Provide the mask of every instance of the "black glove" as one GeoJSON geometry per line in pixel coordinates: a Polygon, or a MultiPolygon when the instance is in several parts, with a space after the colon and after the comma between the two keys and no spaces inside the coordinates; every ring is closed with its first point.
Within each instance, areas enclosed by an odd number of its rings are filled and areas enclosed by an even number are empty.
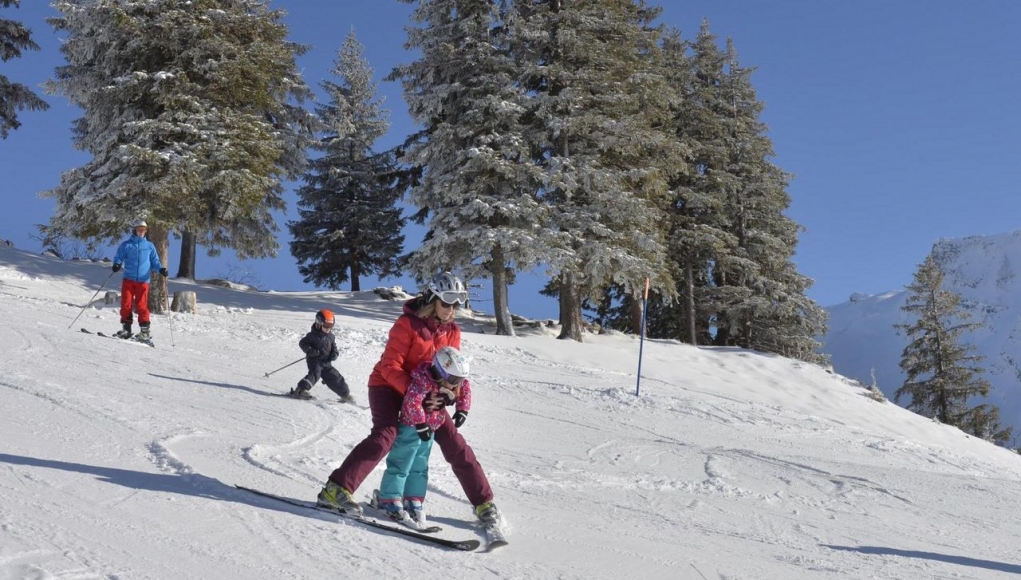
{"type": "Polygon", "coordinates": [[[335,350],[332,350],[329,356],[329,361],[334,361],[338,359],[339,357],[339,351],[335,350]]]}
{"type": "Polygon", "coordinates": [[[168,277],[168,269],[164,267],[159,270],[159,274],[165,278],[168,277]]]}
{"type": "Polygon", "coordinates": [[[431,434],[431,429],[427,424],[423,423],[417,425],[415,427],[421,440],[424,441],[429,441],[431,434]]]}
{"type": "Polygon", "coordinates": [[[445,402],[443,397],[439,392],[431,391],[423,401],[423,409],[428,412],[432,412],[442,410],[445,406],[445,402]]]}
{"type": "Polygon", "coordinates": [[[466,421],[468,413],[462,410],[457,410],[452,418],[456,428],[460,428],[466,421]]]}
{"type": "Polygon", "coordinates": [[[318,358],[319,358],[321,354],[319,350],[315,349],[310,349],[306,352],[307,358],[313,359],[318,358]]]}
{"type": "Polygon", "coordinates": [[[116,273],[121,270],[122,266],[119,264],[115,263],[114,265],[113,263],[112,270],[115,274],[116,273]]]}

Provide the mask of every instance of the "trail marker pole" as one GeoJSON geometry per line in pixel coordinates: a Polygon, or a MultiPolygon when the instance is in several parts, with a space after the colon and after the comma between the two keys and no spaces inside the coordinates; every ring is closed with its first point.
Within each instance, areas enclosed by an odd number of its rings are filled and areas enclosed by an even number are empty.
{"type": "Polygon", "coordinates": [[[650,279],[646,276],[643,300],[640,334],[640,344],[638,362],[638,367],[636,387],[636,396],[640,396],[641,369],[644,343],[646,324],[646,320],[648,297],[650,283],[650,279]]]}

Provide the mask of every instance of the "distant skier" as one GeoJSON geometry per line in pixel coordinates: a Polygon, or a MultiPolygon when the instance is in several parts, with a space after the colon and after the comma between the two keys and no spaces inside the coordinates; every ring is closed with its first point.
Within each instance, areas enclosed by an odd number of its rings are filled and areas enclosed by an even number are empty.
{"type": "Polygon", "coordinates": [[[337,394],[344,403],[354,401],[344,377],[331,365],[339,356],[339,351],[336,345],[335,337],[332,333],[335,322],[334,314],[329,310],[323,309],[318,311],[311,329],[299,342],[299,347],[306,355],[308,374],[298,382],[297,386],[289,392],[294,398],[311,398],[310,390],[321,378],[330,390],[337,394]]]}
{"type": "Polygon", "coordinates": [[[146,342],[151,342],[150,327],[150,313],[148,308],[149,282],[151,272],[156,271],[166,279],[169,271],[161,264],[155,246],[145,237],[148,229],[147,223],[139,218],[132,223],[132,235],[119,246],[114,257],[112,269],[114,273],[124,269],[121,291],[121,302],[120,315],[122,330],[116,332],[115,337],[132,338],[133,309],[137,311],[140,330],[137,339],[146,342]]]}
{"type": "Polygon", "coordinates": [[[427,397],[432,393],[440,393],[446,405],[456,405],[453,421],[458,428],[464,424],[471,406],[471,388],[468,380],[469,362],[455,347],[445,346],[438,351],[431,362],[423,362],[412,371],[410,383],[404,397],[400,415],[397,437],[387,457],[385,471],[375,501],[390,519],[409,527],[421,529],[427,524],[423,505],[427,489],[429,456],[432,448],[433,432],[441,427],[447,418],[447,411],[442,408],[428,410],[424,408],[427,397]]]}

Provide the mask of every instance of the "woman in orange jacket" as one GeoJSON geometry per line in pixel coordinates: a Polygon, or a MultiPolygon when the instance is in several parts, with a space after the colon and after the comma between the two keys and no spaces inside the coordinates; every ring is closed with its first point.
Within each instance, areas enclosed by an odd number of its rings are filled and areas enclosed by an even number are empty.
{"type": "MultiPolygon", "coordinates": [[[[380,361],[376,364],[369,378],[368,398],[372,416],[372,427],[369,435],[352,450],[339,468],[332,472],[317,499],[319,505],[353,513],[361,513],[361,507],[351,496],[368,475],[391,449],[398,431],[398,417],[406,390],[411,381],[411,371],[424,362],[431,361],[436,352],[446,345],[460,349],[460,328],[454,320],[456,310],[468,300],[463,282],[449,272],[444,272],[433,279],[422,295],[406,302],[403,313],[392,327],[380,361]]],[[[488,523],[499,519],[489,483],[471,448],[457,430],[464,418],[456,426],[448,414],[444,413],[446,419],[433,435],[445,459],[449,463],[479,518],[488,523]]],[[[426,402],[436,408],[443,405],[442,398],[436,397],[426,402]]]]}

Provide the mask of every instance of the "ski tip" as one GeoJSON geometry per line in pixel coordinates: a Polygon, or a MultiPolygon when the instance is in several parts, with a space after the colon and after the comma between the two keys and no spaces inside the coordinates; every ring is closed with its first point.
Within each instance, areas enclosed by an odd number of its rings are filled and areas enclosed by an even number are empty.
{"type": "Polygon", "coordinates": [[[484,553],[488,553],[506,546],[510,544],[505,540],[496,540],[498,541],[489,542],[486,547],[482,552],[484,553]]]}

